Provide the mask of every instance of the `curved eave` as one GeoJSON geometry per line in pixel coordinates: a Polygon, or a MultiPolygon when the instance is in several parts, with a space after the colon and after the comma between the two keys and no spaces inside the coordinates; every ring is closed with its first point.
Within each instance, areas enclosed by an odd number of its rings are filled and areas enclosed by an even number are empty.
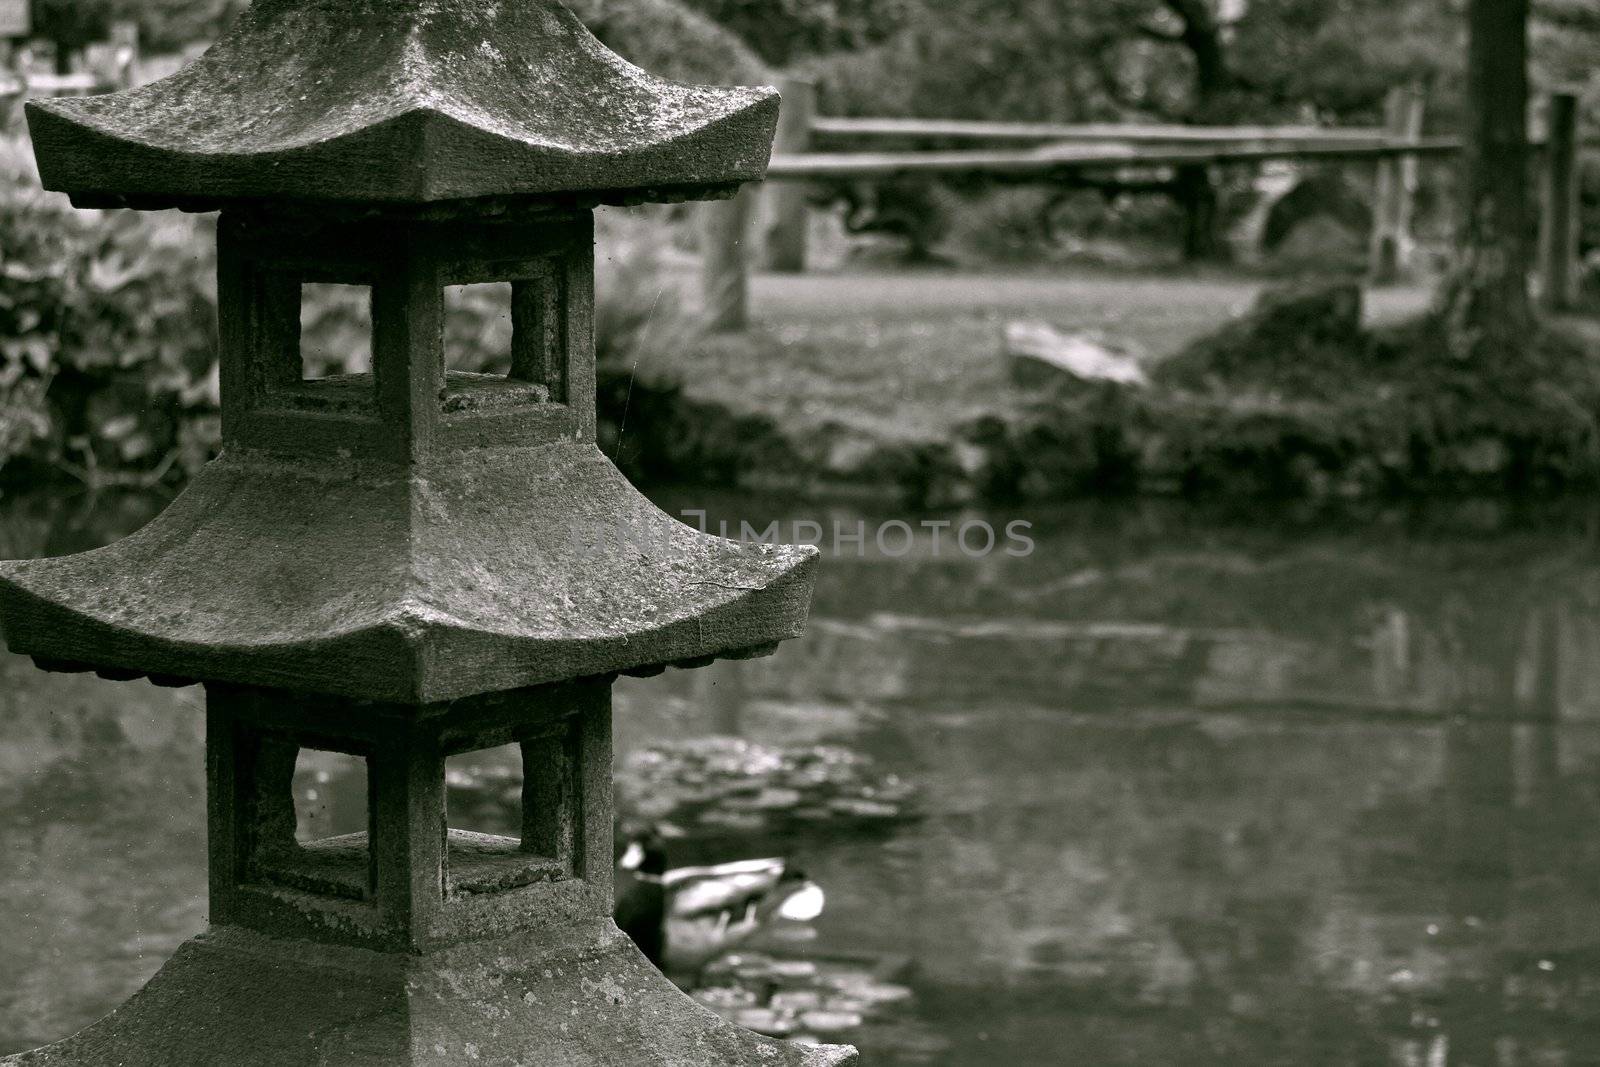
{"type": "Polygon", "coordinates": [[[437,703],[493,692],[606,675],[652,675],[670,667],[695,669],[720,659],[746,659],[771,654],[780,642],[803,635],[815,573],[816,554],[797,550],[769,585],[697,607],[694,612],[656,626],[609,632],[598,638],[559,638],[481,631],[401,607],[381,622],[337,634],[240,645],[198,643],[141,630],[36,592],[25,570],[12,563],[0,568],[0,633],[13,653],[31,656],[44,668],[59,671],[94,671],[117,681],[148,677],[162,685],[219,682],[409,704],[437,703]]]}
{"type": "Polygon", "coordinates": [[[376,700],[424,703],[606,674],[650,671],[769,647],[803,632],[816,566],[815,548],[735,543],[693,529],[657,510],[590,444],[532,449],[476,449],[412,471],[333,468],[226,455],[210,464],[162,514],[136,533],[110,546],[68,557],[0,563],[0,632],[13,651],[53,664],[99,670],[116,677],[151,676],[283,688],[376,700]]]}
{"type": "Polygon", "coordinates": [[[607,203],[713,198],[765,174],[778,112],[777,93],[752,89],[750,105],[670,138],[622,150],[577,150],[521,141],[468,124],[434,109],[423,108],[326,140],[243,153],[201,152],[120,135],[112,122],[91,121],[70,101],[29,102],[26,111],[44,188],[71,195],[80,205],[131,204],[147,208],[180,207],[195,211],[264,200],[338,204],[427,205],[501,197],[558,199],[589,194],[588,200],[607,203]]]}

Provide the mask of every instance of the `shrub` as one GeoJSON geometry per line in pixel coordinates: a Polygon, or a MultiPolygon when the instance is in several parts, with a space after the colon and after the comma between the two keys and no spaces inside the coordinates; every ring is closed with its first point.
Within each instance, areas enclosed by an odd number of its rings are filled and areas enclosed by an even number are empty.
{"type": "Polygon", "coordinates": [[[800,56],[854,50],[880,39],[904,22],[912,5],[906,0],[688,0],[692,6],[738,34],[769,62],[785,65],[800,56]]]}
{"type": "Polygon", "coordinates": [[[1054,198],[1048,190],[1029,187],[1000,188],[961,203],[950,215],[949,246],[960,258],[1002,263],[1031,261],[1047,253],[1051,227],[1050,212],[1054,198]]]}
{"type": "MultiPolygon", "coordinates": [[[[215,452],[219,441],[214,220],[180,213],[85,212],[40,189],[25,140],[0,140],[0,475],[10,480],[71,476],[96,485],[180,481],[196,472],[215,452]]],[[[603,441],[640,476],[651,470],[651,449],[635,446],[641,427],[664,415],[661,400],[677,392],[669,367],[700,334],[660,265],[668,233],[657,212],[603,212],[596,323],[603,441]]],[[[302,318],[307,370],[316,376],[364,370],[370,308],[353,287],[308,286],[302,318]]],[[[507,351],[505,310],[492,294],[474,288],[452,295],[446,342],[458,369],[483,371],[507,351]]]]}
{"type": "Polygon", "coordinates": [[[672,238],[662,211],[656,209],[606,210],[600,213],[601,255],[597,262],[596,344],[599,435],[601,447],[633,480],[647,482],[669,480],[679,473],[673,457],[683,442],[675,428],[685,413],[678,370],[688,350],[705,339],[699,321],[685,309],[681,292],[663,267],[662,258],[672,238]]]}
{"type": "Polygon", "coordinates": [[[609,47],[637,65],[661,77],[695,83],[766,84],[773,80],[765,64],[738,36],[677,0],[580,0],[571,6],[596,36],[609,47]]]}
{"type": "Polygon", "coordinates": [[[27,143],[10,138],[0,144],[0,444],[0,463],[8,477],[40,466],[98,483],[135,471],[147,479],[196,468],[215,444],[217,395],[213,239],[210,220],[171,213],[148,217],[129,212],[82,212],[39,188],[27,143]]]}

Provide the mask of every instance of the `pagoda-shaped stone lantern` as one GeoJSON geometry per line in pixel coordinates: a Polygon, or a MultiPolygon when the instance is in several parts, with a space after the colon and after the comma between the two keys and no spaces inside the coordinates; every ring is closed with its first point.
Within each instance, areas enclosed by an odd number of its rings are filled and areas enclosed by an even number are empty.
{"type": "Polygon", "coordinates": [[[595,447],[592,207],[725,196],[764,173],[779,102],[770,89],[689,87],[653,78],[608,51],[556,0],[259,0],[222,42],[180,74],[133,92],[28,105],[43,183],[85,207],[218,210],[224,452],[165,513],[136,535],[98,552],[0,566],[0,621],[8,645],[47,668],[206,686],[210,846],[210,930],[189,943],[124,1007],[74,1037],[17,1059],[25,1064],[838,1064],[854,1058],[851,1049],[789,1046],[727,1025],[675,990],[612,924],[611,685],[615,677],[763,654],[802,631],[816,560],[809,549],[721,541],[674,521],[637,493],[595,447]],[[299,348],[301,286],[322,281],[371,287],[373,373],[304,381],[299,348]],[[447,830],[443,777],[448,755],[520,743],[525,777],[520,839],[447,830]],[[297,843],[290,777],[302,747],[363,756],[369,776],[369,832],[315,843],[297,843]],[[509,281],[514,338],[508,376],[448,374],[441,344],[445,286],[509,281]]]}

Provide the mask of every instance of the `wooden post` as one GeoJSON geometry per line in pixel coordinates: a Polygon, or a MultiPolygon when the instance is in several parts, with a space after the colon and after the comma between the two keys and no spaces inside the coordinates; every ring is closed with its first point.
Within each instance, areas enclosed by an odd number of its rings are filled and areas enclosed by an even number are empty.
{"type": "Polygon", "coordinates": [[[698,211],[699,235],[702,262],[701,271],[702,314],[705,327],[712,332],[730,332],[744,329],[749,323],[748,296],[749,282],[748,237],[751,226],[753,191],[747,187],[731,199],[703,204],[698,211]]]}
{"type": "Polygon", "coordinates": [[[1576,301],[1577,260],[1579,237],[1579,195],[1577,143],[1578,99],[1573,93],[1557,93],[1550,96],[1545,157],[1544,204],[1541,240],[1542,303],[1547,311],[1569,310],[1576,301]]]}
{"type": "MultiPolygon", "coordinates": [[[[766,266],[775,272],[800,273],[805,270],[807,235],[807,186],[803,183],[790,181],[769,183],[769,224],[766,234],[766,266]]],[[[779,83],[782,101],[774,151],[778,156],[805,153],[810,147],[815,109],[816,89],[812,82],[797,78],[784,78],[779,83]]]]}
{"type": "MultiPolygon", "coordinates": [[[[1390,284],[1400,279],[1409,268],[1413,249],[1411,225],[1419,174],[1419,159],[1413,155],[1385,158],[1379,162],[1374,208],[1374,224],[1371,247],[1371,279],[1376,284],[1390,284]]],[[[1419,143],[1423,132],[1424,98],[1419,88],[1402,87],[1391,90],[1385,104],[1385,129],[1391,139],[1409,144],[1419,143]]]]}
{"type": "Polygon", "coordinates": [[[0,37],[11,43],[25,40],[33,31],[30,0],[0,0],[0,37]]]}

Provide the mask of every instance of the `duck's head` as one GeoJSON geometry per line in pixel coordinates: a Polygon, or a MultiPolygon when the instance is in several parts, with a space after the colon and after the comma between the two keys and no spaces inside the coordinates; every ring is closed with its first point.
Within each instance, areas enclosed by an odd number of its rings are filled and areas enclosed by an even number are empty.
{"type": "Polygon", "coordinates": [[[625,838],[626,842],[617,864],[619,869],[638,875],[661,876],[667,871],[666,835],[660,826],[650,825],[638,830],[625,838]]]}

